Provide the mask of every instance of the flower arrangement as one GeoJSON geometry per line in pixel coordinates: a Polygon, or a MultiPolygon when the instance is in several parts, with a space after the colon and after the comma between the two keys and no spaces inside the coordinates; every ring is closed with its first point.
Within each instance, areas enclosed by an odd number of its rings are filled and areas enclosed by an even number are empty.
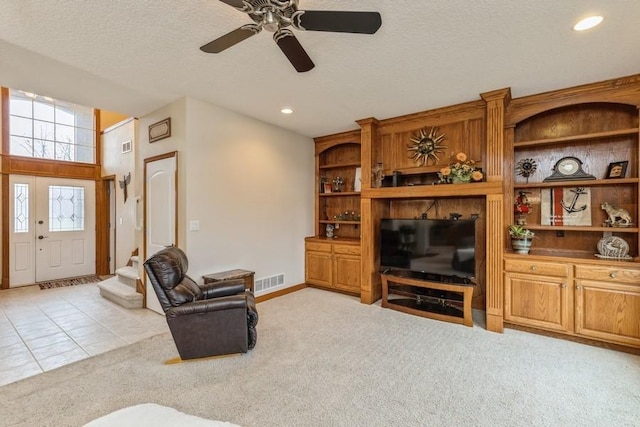
{"type": "Polygon", "coordinates": [[[441,183],[446,183],[465,182],[478,181],[482,181],[483,175],[479,169],[475,167],[475,160],[469,159],[467,155],[463,152],[458,152],[453,158],[451,163],[447,166],[442,168],[438,174],[441,183]]]}
{"type": "Polygon", "coordinates": [[[514,204],[514,212],[516,219],[517,224],[522,225],[526,225],[526,215],[530,214],[532,206],[529,202],[527,196],[527,192],[519,191],[518,195],[514,204]]]}

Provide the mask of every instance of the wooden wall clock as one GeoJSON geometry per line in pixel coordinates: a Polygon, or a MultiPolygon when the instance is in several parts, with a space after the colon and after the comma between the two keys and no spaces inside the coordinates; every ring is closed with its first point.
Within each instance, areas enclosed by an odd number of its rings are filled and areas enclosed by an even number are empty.
{"type": "Polygon", "coordinates": [[[560,181],[589,180],[596,180],[595,176],[585,173],[582,168],[583,162],[576,157],[570,156],[562,158],[556,162],[553,168],[553,173],[549,176],[543,179],[543,182],[560,181]]]}

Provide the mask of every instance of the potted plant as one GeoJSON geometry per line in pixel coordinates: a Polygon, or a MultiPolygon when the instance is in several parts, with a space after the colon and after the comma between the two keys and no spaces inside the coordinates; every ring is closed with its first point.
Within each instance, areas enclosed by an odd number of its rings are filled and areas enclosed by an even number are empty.
{"type": "Polygon", "coordinates": [[[508,230],[511,237],[512,246],[514,253],[523,254],[528,254],[532,243],[532,240],[534,236],[534,232],[526,228],[523,225],[515,224],[510,225],[508,230]]]}

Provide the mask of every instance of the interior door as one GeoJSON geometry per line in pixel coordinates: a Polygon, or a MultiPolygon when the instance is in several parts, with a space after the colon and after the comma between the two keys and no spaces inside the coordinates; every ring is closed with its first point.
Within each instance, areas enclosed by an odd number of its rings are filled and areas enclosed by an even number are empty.
{"type": "Polygon", "coordinates": [[[35,206],[35,248],[36,282],[95,274],[95,181],[42,177],[36,177],[35,206]]]}
{"type": "MultiPolygon", "coordinates": [[[[176,227],[177,215],[177,153],[175,152],[159,158],[145,160],[145,221],[146,225],[145,241],[146,259],[160,250],[177,243],[177,231],[176,227]]],[[[153,289],[147,278],[146,289],[146,307],[161,314],[164,313],[153,289]]]]}

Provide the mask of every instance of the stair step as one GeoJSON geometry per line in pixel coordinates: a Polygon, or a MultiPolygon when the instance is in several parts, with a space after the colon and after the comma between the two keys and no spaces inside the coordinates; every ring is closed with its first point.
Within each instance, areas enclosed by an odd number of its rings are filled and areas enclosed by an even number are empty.
{"type": "Polygon", "coordinates": [[[118,268],[115,272],[120,281],[121,282],[131,287],[136,288],[136,283],[139,278],[138,272],[137,268],[126,266],[124,267],[118,268]]]}
{"type": "Polygon", "coordinates": [[[97,285],[100,290],[100,295],[105,298],[127,309],[142,308],[143,304],[143,299],[142,294],[138,293],[133,287],[123,283],[116,276],[98,283],[97,285]]]}

